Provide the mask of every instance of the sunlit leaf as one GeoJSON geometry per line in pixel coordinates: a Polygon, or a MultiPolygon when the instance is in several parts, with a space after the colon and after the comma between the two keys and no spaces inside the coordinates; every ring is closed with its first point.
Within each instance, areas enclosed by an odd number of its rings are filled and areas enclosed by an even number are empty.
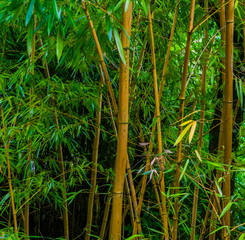
{"type": "Polygon", "coordinates": [[[189,136],[189,142],[190,144],[194,135],[197,123],[196,121],[193,121],[189,136]]]}
{"type": "Polygon", "coordinates": [[[202,162],[202,160],[200,156],[198,151],[196,149],[195,152],[200,162],[202,162]]]}
{"type": "Polygon", "coordinates": [[[225,214],[231,207],[233,204],[233,202],[229,202],[225,207],[219,217],[221,219],[225,214]]]}
{"type": "Polygon", "coordinates": [[[177,139],[174,145],[175,147],[180,141],[181,143],[181,141],[189,129],[191,128],[192,124],[191,122],[190,124],[186,126],[186,127],[181,133],[177,139]]]}
{"type": "Polygon", "coordinates": [[[186,170],[189,163],[189,159],[188,159],[185,164],[183,169],[179,178],[179,181],[181,181],[181,179],[182,179],[184,175],[186,170]]]}
{"type": "Polygon", "coordinates": [[[121,41],[117,28],[114,27],[113,30],[113,32],[115,39],[118,51],[122,62],[126,65],[126,59],[125,59],[123,47],[121,41]]]}

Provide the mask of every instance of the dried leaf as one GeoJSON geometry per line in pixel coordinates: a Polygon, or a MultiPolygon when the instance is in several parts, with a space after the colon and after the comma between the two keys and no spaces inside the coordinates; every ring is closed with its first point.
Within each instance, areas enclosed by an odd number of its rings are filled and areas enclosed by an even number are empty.
{"type": "Polygon", "coordinates": [[[190,131],[189,138],[189,142],[190,144],[194,135],[197,123],[196,121],[193,121],[191,130],[190,131]]]}

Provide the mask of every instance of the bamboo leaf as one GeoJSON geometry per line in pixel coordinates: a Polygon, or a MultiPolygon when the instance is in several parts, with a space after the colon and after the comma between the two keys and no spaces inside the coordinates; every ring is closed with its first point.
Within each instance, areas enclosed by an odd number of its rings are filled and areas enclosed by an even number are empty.
{"type": "Polygon", "coordinates": [[[241,79],[239,80],[239,84],[240,96],[241,106],[243,106],[243,85],[242,87],[243,84],[241,79]]]}
{"type": "Polygon", "coordinates": [[[188,124],[193,122],[193,120],[189,120],[181,124],[180,125],[180,126],[184,126],[188,124]]]}
{"type": "Polygon", "coordinates": [[[211,235],[220,230],[227,227],[228,226],[222,226],[218,228],[209,234],[208,236],[211,235]]]}
{"type": "Polygon", "coordinates": [[[245,233],[243,233],[239,238],[238,240],[244,240],[245,238],[245,233]]]}
{"type": "Polygon", "coordinates": [[[192,125],[192,123],[188,125],[187,126],[181,133],[177,139],[174,145],[175,146],[182,140],[185,135],[192,125]]]}
{"type": "Polygon", "coordinates": [[[189,158],[186,162],[182,172],[181,173],[180,177],[179,178],[179,182],[180,182],[185,173],[186,170],[189,162],[189,158]]]}
{"type": "Polygon", "coordinates": [[[230,208],[233,204],[233,202],[229,202],[223,210],[219,217],[220,220],[230,208]]]}
{"type": "Polygon", "coordinates": [[[117,11],[121,5],[124,1],[125,0],[120,0],[116,6],[115,5],[114,11],[117,11]]]}
{"type": "Polygon", "coordinates": [[[127,12],[129,6],[130,0],[126,0],[125,7],[125,12],[127,12]]]}
{"type": "Polygon", "coordinates": [[[56,0],[53,0],[53,10],[55,15],[58,20],[60,20],[58,9],[56,0]]]}
{"type": "Polygon", "coordinates": [[[192,125],[189,136],[189,142],[190,144],[194,135],[197,123],[195,120],[192,124],[192,125]]]}
{"type": "Polygon", "coordinates": [[[223,195],[222,191],[217,181],[215,179],[215,183],[219,193],[222,198],[223,195]]]}
{"type": "Polygon", "coordinates": [[[28,25],[32,16],[35,2],[35,0],[31,0],[27,13],[26,18],[26,27],[28,25]]]}
{"type": "Polygon", "coordinates": [[[134,235],[130,237],[125,240],[131,240],[138,237],[142,237],[142,235],[134,235]]]}
{"type": "Polygon", "coordinates": [[[27,38],[27,51],[30,56],[32,49],[32,42],[34,33],[34,29],[32,28],[34,28],[33,17],[28,25],[27,38]]]}
{"type": "Polygon", "coordinates": [[[59,27],[57,36],[57,40],[56,51],[58,60],[58,62],[62,54],[63,48],[63,36],[61,28],[59,27]]]}
{"type": "Polygon", "coordinates": [[[195,152],[200,162],[202,162],[202,161],[199,153],[196,149],[195,152]]]}
{"type": "Polygon", "coordinates": [[[145,0],[143,0],[141,1],[142,5],[142,6],[146,16],[147,16],[148,12],[146,5],[146,4],[145,0]]]}
{"type": "Polygon", "coordinates": [[[119,34],[117,28],[113,28],[113,32],[115,39],[119,54],[122,62],[126,65],[126,60],[124,54],[123,46],[122,45],[119,34]]]}

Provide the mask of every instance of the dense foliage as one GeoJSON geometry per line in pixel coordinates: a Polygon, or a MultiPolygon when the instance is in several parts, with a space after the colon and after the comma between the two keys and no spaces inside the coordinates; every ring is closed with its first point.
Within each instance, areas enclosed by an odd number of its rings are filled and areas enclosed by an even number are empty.
{"type": "Polygon", "coordinates": [[[223,91],[225,84],[221,81],[224,70],[225,46],[222,41],[219,10],[223,7],[223,1],[209,0],[208,14],[202,1],[195,2],[194,24],[192,29],[189,62],[185,60],[190,10],[190,0],[133,1],[132,20],[130,42],[129,67],[126,63],[127,59],[121,36],[126,30],[122,23],[123,13],[127,11],[132,1],[126,0],[89,1],[31,0],[0,0],[0,47],[0,103],[1,120],[0,135],[1,139],[0,160],[0,234],[11,239],[48,238],[84,239],[88,228],[87,217],[88,204],[91,200],[88,194],[93,191],[93,215],[91,239],[109,239],[109,217],[106,225],[104,238],[99,238],[106,208],[113,196],[113,185],[115,177],[115,160],[117,156],[117,132],[114,126],[120,124],[117,117],[103,65],[88,18],[89,13],[101,49],[116,102],[120,109],[119,79],[123,63],[129,70],[129,112],[127,152],[130,165],[127,169],[126,178],[132,173],[133,181],[126,180],[123,198],[122,230],[120,238],[126,239],[137,233],[136,239],[160,239],[164,232],[161,202],[166,198],[167,217],[170,236],[174,235],[174,219],[178,218],[178,239],[189,239],[193,228],[192,220],[194,189],[199,188],[195,239],[209,239],[211,235],[220,240],[225,228],[233,239],[243,239],[245,235],[245,165],[244,85],[245,1],[235,1],[235,12],[233,72],[233,100],[232,163],[228,166],[223,163],[223,148],[218,145],[222,120],[223,91]],[[158,91],[164,77],[163,88],[160,101],[160,117],[156,116],[156,95],[154,91],[153,60],[149,20],[149,11],[151,11],[155,48],[156,70],[158,81],[158,91]],[[142,180],[145,175],[147,180],[140,219],[141,231],[134,232],[135,211],[132,186],[136,187],[136,201],[139,201],[142,180]],[[179,112],[181,87],[184,64],[188,64],[188,68],[183,118],[179,112]],[[222,186],[228,173],[231,177],[231,194],[228,204],[223,206],[222,202],[225,197],[222,186]],[[161,123],[161,138],[163,151],[159,154],[159,126],[152,132],[159,119],[161,123]],[[231,223],[226,225],[222,218],[228,210],[231,214],[231,223]],[[91,176],[96,171],[96,187],[92,187],[91,176]],[[170,34],[176,15],[177,19],[173,39],[170,34]],[[170,43],[172,43],[168,64],[165,56],[170,43]],[[178,145],[182,145],[181,162],[178,161],[178,145]],[[206,88],[203,93],[202,81],[205,69],[206,88]],[[97,164],[91,161],[98,147],[97,164]],[[161,176],[164,175],[165,191],[161,188],[161,176]],[[176,178],[176,170],[180,166],[180,176],[176,178]],[[166,75],[162,76],[165,63],[167,67],[166,75]],[[151,162],[148,171],[146,164],[147,158],[151,162]],[[96,147],[95,136],[99,136],[99,143],[96,147]],[[203,132],[200,136],[201,122],[203,122],[203,132]],[[69,227],[68,237],[64,234],[69,227]],[[67,214],[68,224],[64,222],[67,214]],[[161,169],[161,160],[165,163],[161,169]],[[205,116],[202,120],[202,110],[205,116]]]}

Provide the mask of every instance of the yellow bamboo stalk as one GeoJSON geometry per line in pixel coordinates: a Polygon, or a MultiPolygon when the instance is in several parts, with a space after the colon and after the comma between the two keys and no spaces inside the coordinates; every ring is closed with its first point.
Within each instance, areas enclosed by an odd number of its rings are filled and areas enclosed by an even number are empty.
{"type": "Polygon", "coordinates": [[[163,233],[165,239],[169,239],[168,230],[168,224],[167,219],[168,219],[167,215],[166,204],[165,187],[164,174],[163,175],[164,167],[164,162],[162,154],[162,143],[161,128],[159,98],[159,93],[157,79],[156,63],[155,56],[154,38],[151,11],[150,6],[148,11],[149,31],[150,37],[151,57],[153,76],[154,87],[155,99],[155,103],[157,123],[157,129],[158,129],[157,133],[158,141],[158,149],[160,173],[160,188],[162,193],[161,197],[162,199],[162,203],[163,233]]]}
{"type": "MultiPolygon", "coordinates": [[[[169,60],[170,52],[174,34],[177,16],[178,15],[179,1],[180,0],[177,0],[174,16],[172,25],[170,37],[167,51],[164,64],[163,71],[159,93],[159,102],[161,99],[162,93],[165,81],[165,78],[168,64],[169,60]]],[[[145,172],[149,171],[150,167],[150,161],[151,161],[149,156],[152,150],[153,144],[152,140],[156,128],[156,124],[154,124],[152,128],[149,146],[148,148],[148,152],[146,161],[145,172]]],[[[146,189],[147,175],[144,175],[142,179],[142,185],[139,198],[138,207],[138,214],[140,214],[142,207],[145,190],[146,189]]],[[[138,71],[140,69],[139,67],[138,71]]]]}
{"type": "Polygon", "coordinates": [[[121,39],[122,45],[124,49],[124,53],[126,61],[126,67],[122,61],[120,63],[119,88],[119,104],[118,127],[118,135],[117,154],[115,164],[115,179],[113,192],[112,207],[109,238],[114,240],[121,239],[122,213],[122,201],[123,193],[124,177],[126,168],[127,154],[128,126],[128,111],[129,89],[129,50],[130,42],[128,38],[131,34],[132,8],[132,2],[130,2],[126,13],[124,5],[123,3],[122,25],[127,33],[127,35],[123,30],[121,34],[121,39]]]}
{"type": "Polygon", "coordinates": [[[93,144],[92,161],[91,181],[91,184],[88,202],[87,218],[86,231],[85,240],[89,240],[90,238],[91,229],[92,225],[93,217],[93,212],[94,198],[96,186],[97,168],[98,152],[99,148],[100,130],[101,117],[102,97],[102,93],[101,91],[103,82],[105,81],[101,78],[103,78],[103,74],[101,65],[99,65],[100,73],[101,77],[100,82],[100,89],[99,102],[98,106],[99,108],[96,112],[95,127],[96,125],[95,132],[94,140],[93,144]]]}
{"type": "MultiPolygon", "coordinates": [[[[200,120],[198,140],[198,151],[201,155],[201,153],[203,138],[204,123],[205,117],[205,104],[204,97],[205,99],[206,82],[207,62],[209,57],[208,55],[208,51],[204,56],[204,63],[202,71],[201,84],[201,94],[202,96],[201,105],[200,120]]],[[[194,190],[193,203],[192,214],[191,231],[190,240],[195,240],[195,233],[196,223],[197,213],[198,201],[199,191],[199,187],[195,185],[194,190]]],[[[205,43],[208,41],[208,30],[209,29],[205,28],[204,33],[204,39],[206,40],[205,43]]],[[[205,14],[208,14],[208,0],[205,0],[204,4],[205,10],[205,14]]]]}
{"type": "MultiPolygon", "coordinates": [[[[194,17],[195,4],[195,0],[191,0],[190,7],[190,14],[188,30],[187,41],[185,53],[184,66],[182,78],[181,92],[179,97],[180,101],[179,117],[180,122],[179,129],[178,131],[180,136],[182,131],[182,127],[181,124],[183,123],[184,111],[185,92],[186,88],[186,83],[188,71],[189,56],[190,54],[191,41],[193,25],[194,17]]],[[[177,161],[175,179],[175,194],[178,194],[180,186],[179,179],[181,171],[180,170],[180,166],[182,158],[182,142],[180,142],[177,147],[177,161]]],[[[177,196],[174,205],[173,227],[173,240],[177,240],[178,226],[178,213],[179,209],[178,198],[177,196]]]]}
{"type": "MultiPolygon", "coordinates": [[[[219,158],[223,163],[224,145],[224,123],[223,125],[224,119],[223,120],[224,114],[223,116],[224,109],[224,105],[222,105],[221,114],[221,122],[220,126],[219,135],[218,150],[219,158]]],[[[222,0],[221,4],[220,13],[220,20],[221,36],[221,46],[224,47],[225,45],[226,36],[225,21],[225,0],[222,0]]],[[[215,210],[212,210],[210,228],[209,232],[211,233],[213,232],[215,233],[211,234],[210,233],[209,240],[215,240],[216,236],[216,232],[213,231],[215,231],[216,227],[216,223],[217,217],[214,211],[215,210]]],[[[223,68],[222,68],[221,72],[222,82],[223,84],[225,81],[225,72],[223,68]]],[[[221,171],[217,169],[216,176],[217,183],[222,174],[221,171]]],[[[221,60],[223,66],[225,66],[225,60],[223,57],[221,60]]],[[[215,201],[213,204],[215,209],[217,209],[217,205],[215,201]]],[[[217,187],[215,185],[215,191],[218,191],[217,187]]],[[[222,231],[223,233],[223,228],[222,231]]]]}
{"type": "Polygon", "coordinates": [[[116,101],[113,90],[112,88],[110,79],[105,62],[103,56],[103,55],[99,41],[95,30],[89,12],[87,8],[86,1],[81,1],[82,5],[87,18],[89,22],[89,24],[97,50],[100,61],[101,66],[104,73],[110,97],[111,97],[112,105],[113,105],[113,109],[115,112],[116,118],[118,114],[116,101]]]}

